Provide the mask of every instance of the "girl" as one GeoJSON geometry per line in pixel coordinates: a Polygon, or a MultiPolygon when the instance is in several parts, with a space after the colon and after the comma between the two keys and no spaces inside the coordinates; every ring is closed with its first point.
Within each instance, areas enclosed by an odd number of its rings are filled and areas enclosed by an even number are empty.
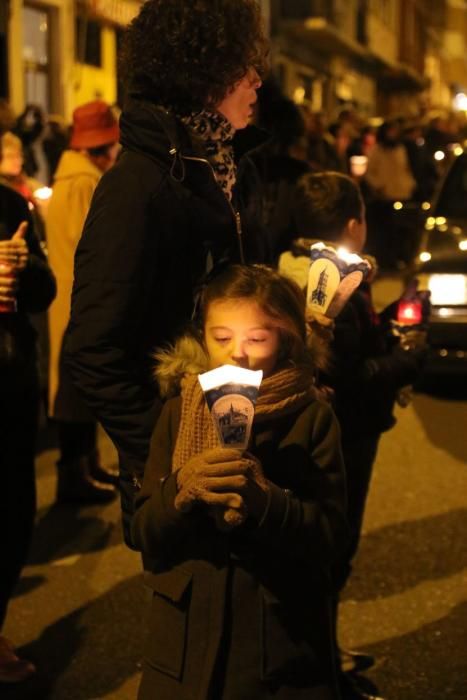
{"type": "Polygon", "coordinates": [[[158,377],[165,393],[183,376],[181,396],[167,400],[153,435],[149,458],[132,525],[133,542],[144,554],[147,584],[153,591],[149,633],[139,699],[260,700],[273,697],[277,700],[333,700],[338,697],[334,685],[334,656],[328,605],[328,568],[340,546],[345,531],[343,470],[337,422],[330,408],[317,399],[313,381],[313,366],[306,344],[305,299],[298,286],[267,267],[236,265],[226,269],[205,288],[201,300],[201,340],[184,337],[171,352],[159,354],[158,377]],[[221,448],[196,374],[224,364],[233,364],[263,372],[249,452],[221,448]],[[238,518],[222,518],[225,510],[238,510],[238,518]]]}

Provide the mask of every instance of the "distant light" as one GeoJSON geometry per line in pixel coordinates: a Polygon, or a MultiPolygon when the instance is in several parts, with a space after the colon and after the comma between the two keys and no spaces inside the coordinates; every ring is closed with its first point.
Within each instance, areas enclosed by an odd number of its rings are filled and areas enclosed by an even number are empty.
{"type": "Polygon", "coordinates": [[[453,315],[453,309],[444,307],[440,307],[437,311],[438,315],[442,317],[448,317],[453,315]]]}
{"type": "Polygon", "coordinates": [[[403,203],[399,201],[395,201],[397,202],[394,202],[393,207],[395,210],[401,210],[403,207],[403,203]]]}
{"type": "Polygon", "coordinates": [[[293,95],[293,99],[295,103],[299,105],[303,104],[305,97],[306,92],[304,87],[297,87],[294,91],[293,95]]]}
{"type": "Polygon", "coordinates": [[[458,226],[452,226],[451,231],[452,233],[457,235],[461,235],[463,232],[462,228],[458,226]]]}
{"type": "Polygon", "coordinates": [[[445,153],[442,151],[439,150],[434,153],[434,159],[438,161],[441,161],[445,159],[445,153]]]}
{"type": "Polygon", "coordinates": [[[351,174],[355,177],[360,177],[366,174],[368,162],[368,157],[364,155],[356,155],[350,157],[350,164],[351,174]]]}
{"type": "Polygon", "coordinates": [[[445,217],[441,216],[435,218],[435,224],[438,226],[442,226],[446,224],[447,223],[447,219],[445,217]]]}
{"type": "Polygon", "coordinates": [[[467,302],[467,276],[460,274],[432,274],[429,279],[428,286],[431,293],[431,303],[435,306],[445,307],[455,305],[465,305],[467,302]]]}
{"type": "Polygon", "coordinates": [[[463,239],[465,240],[460,241],[458,245],[458,246],[461,251],[467,251],[467,239],[463,239]]]}
{"type": "Polygon", "coordinates": [[[32,211],[33,211],[35,207],[34,208],[34,204],[30,201],[29,200],[27,205],[29,210],[32,211]]]}
{"type": "Polygon", "coordinates": [[[455,109],[459,111],[467,111],[467,96],[464,92],[460,92],[455,95],[455,96],[453,100],[453,104],[454,108],[455,109]]]}
{"type": "Polygon", "coordinates": [[[424,202],[421,205],[422,210],[427,211],[431,208],[431,206],[430,202],[426,202],[428,201],[424,202]]]}
{"type": "Polygon", "coordinates": [[[430,253],[428,252],[422,252],[421,254],[420,252],[419,259],[423,262],[427,262],[432,259],[430,258],[432,257],[430,253]]]}
{"type": "Polygon", "coordinates": [[[463,154],[463,150],[462,146],[458,145],[453,150],[454,155],[458,157],[459,156],[463,154]]]}
{"type": "Polygon", "coordinates": [[[41,201],[45,201],[49,199],[51,197],[52,193],[52,189],[49,187],[44,186],[37,189],[33,192],[33,196],[37,199],[41,201]]]}

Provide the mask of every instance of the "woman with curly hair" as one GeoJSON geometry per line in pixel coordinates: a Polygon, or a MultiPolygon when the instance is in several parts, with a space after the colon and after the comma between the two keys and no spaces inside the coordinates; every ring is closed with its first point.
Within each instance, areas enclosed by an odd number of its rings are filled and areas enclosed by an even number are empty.
{"type": "Polygon", "coordinates": [[[151,376],[151,356],[154,349],[171,340],[191,316],[197,291],[205,276],[222,261],[265,262],[269,259],[255,221],[257,183],[248,164],[235,165],[231,143],[234,132],[248,125],[268,53],[257,2],[247,0],[148,0],[127,30],[121,58],[127,81],[127,101],[120,120],[122,152],[116,165],[103,176],[97,188],[75,257],[75,279],[65,357],[79,390],[118,448],[124,522],[127,526],[149,448],[150,433],[162,406],[151,376]]]}

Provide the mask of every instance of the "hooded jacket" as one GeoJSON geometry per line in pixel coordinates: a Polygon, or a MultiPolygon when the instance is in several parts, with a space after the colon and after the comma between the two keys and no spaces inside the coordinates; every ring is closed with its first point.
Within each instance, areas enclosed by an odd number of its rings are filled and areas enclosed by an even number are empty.
{"type": "Polygon", "coordinates": [[[70,323],[65,348],[67,362],[76,385],[118,449],[121,467],[123,511],[131,514],[133,497],[132,482],[141,477],[148,451],[151,432],[161,406],[151,374],[151,355],[156,347],[173,339],[191,317],[197,288],[208,270],[226,260],[266,261],[267,255],[251,223],[256,204],[253,197],[256,183],[248,173],[248,165],[240,167],[233,205],[228,201],[218,184],[200,142],[177,120],[161,107],[134,97],[122,115],[120,123],[123,150],[116,165],[103,176],[96,190],[76,254],[70,323]]]}
{"type": "MultiPolygon", "coordinates": [[[[271,502],[259,525],[249,522],[230,533],[219,532],[201,507],[182,514],[175,509],[176,477],[172,470],[172,457],[180,423],[181,398],[177,397],[167,400],[154,431],[142,488],[138,495],[132,525],[132,536],[135,547],[144,553],[146,583],[153,591],[139,700],[179,698],[199,700],[252,697],[262,700],[277,697],[301,700],[326,697],[334,700],[334,654],[328,603],[328,567],[343,544],[345,536],[345,488],[337,422],[329,406],[316,399],[286,416],[275,416],[254,426],[250,452],[260,460],[265,474],[271,483],[271,502]]],[[[158,354],[157,376],[165,392],[174,393],[184,373],[195,374],[206,369],[206,356],[194,340],[184,337],[172,351],[158,354]]]]}
{"type": "Polygon", "coordinates": [[[52,416],[59,419],[81,421],[89,420],[89,413],[75,394],[65,388],[69,386],[62,372],[60,366],[63,339],[70,314],[70,303],[73,280],[74,257],[94,191],[102,175],[101,171],[82,153],[69,150],[63,153],[56,172],[53,187],[53,194],[48,208],[46,226],[49,260],[57,281],[57,295],[49,310],[49,336],[50,340],[49,369],[49,410],[52,416]],[[60,386],[60,395],[56,397],[60,386]]]}

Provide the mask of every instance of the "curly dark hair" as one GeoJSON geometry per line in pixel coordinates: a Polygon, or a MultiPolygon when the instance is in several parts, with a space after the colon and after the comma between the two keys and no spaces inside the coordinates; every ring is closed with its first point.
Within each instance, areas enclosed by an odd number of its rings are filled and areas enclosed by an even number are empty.
{"type": "Polygon", "coordinates": [[[219,103],[231,87],[246,75],[249,68],[254,67],[260,75],[264,75],[268,50],[257,0],[147,0],[138,15],[130,24],[125,33],[120,56],[120,64],[128,92],[136,91],[146,98],[169,109],[178,114],[188,114],[219,103]]]}

